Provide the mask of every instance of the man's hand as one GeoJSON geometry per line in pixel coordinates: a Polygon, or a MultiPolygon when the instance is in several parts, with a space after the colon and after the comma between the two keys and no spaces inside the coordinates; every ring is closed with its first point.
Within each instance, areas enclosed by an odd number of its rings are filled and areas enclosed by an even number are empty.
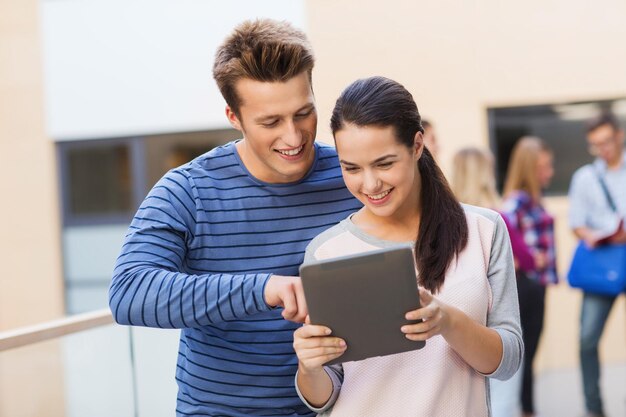
{"type": "Polygon", "coordinates": [[[586,227],[580,227],[573,230],[575,234],[579,239],[583,240],[585,244],[588,248],[592,249],[598,246],[599,239],[598,234],[591,229],[586,227]]]}
{"type": "Polygon", "coordinates": [[[283,308],[282,316],[286,319],[294,322],[303,323],[308,314],[308,312],[300,278],[301,277],[272,275],[267,282],[265,287],[264,294],[265,302],[270,306],[275,307],[279,306],[283,308]]]}
{"type": "Polygon", "coordinates": [[[626,243],[626,230],[622,229],[620,231],[613,236],[612,237],[609,241],[612,243],[618,244],[622,244],[626,243]]]}
{"type": "Polygon", "coordinates": [[[588,248],[593,249],[597,247],[598,245],[599,240],[597,237],[590,234],[583,239],[583,240],[585,244],[588,248]]]}

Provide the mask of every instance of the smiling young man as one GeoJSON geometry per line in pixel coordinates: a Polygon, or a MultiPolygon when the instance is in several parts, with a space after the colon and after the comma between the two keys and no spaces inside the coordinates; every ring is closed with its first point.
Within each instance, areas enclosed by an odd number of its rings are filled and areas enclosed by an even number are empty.
{"type": "MultiPolygon", "coordinates": [[[[626,244],[626,228],[617,231],[620,220],[626,219],[626,153],[624,149],[624,133],[614,115],[605,112],[587,123],[587,142],[590,153],[596,157],[595,161],[578,169],[573,176],[569,192],[570,204],[569,223],[576,236],[590,247],[598,246],[599,237],[613,234],[609,241],[618,244],[626,244]],[[616,207],[612,208],[607,197],[607,191],[616,207]],[[601,181],[605,183],[606,191],[604,191],[601,181]]],[[[598,352],[598,345],[607,319],[617,297],[584,292],[580,320],[580,359],[587,417],[603,417],[604,413],[599,383],[600,375],[600,366],[598,352]]]]}
{"type": "Polygon", "coordinates": [[[227,104],[226,115],[232,126],[242,132],[243,138],[214,149],[165,175],[149,193],[133,220],[116,266],[110,290],[110,305],[116,321],[122,324],[182,329],[176,375],[178,386],[177,416],[247,416],[251,415],[304,416],[313,414],[299,400],[293,383],[297,362],[292,345],[294,331],[307,313],[298,273],[306,245],[315,236],[361,206],[344,187],[334,148],[315,143],[317,117],[311,81],[314,58],[305,34],[286,23],[266,19],[241,23],[218,49],[214,66],[214,77],[227,104]]]}

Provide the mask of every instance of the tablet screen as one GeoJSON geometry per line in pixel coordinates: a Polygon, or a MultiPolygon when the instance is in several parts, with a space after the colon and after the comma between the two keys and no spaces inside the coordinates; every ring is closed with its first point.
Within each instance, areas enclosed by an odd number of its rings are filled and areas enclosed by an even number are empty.
{"type": "Polygon", "coordinates": [[[299,268],[311,323],[324,325],[332,329],[333,335],[345,339],[348,350],[340,357],[327,363],[327,365],[398,353],[421,348],[426,342],[409,341],[400,329],[404,324],[415,323],[404,318],[407,312],[419,308],[419,298],[414,257],[410,246],[400,246],[392,248],[379,250],[305,264],[299,268]]]}

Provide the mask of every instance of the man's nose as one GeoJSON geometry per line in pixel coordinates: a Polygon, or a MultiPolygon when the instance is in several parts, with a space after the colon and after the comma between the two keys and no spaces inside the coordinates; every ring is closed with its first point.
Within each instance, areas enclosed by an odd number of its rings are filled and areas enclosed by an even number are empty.
{"type": "Polygon", "coordinates": [[[290,121],[285,124],[285,131],[283,132],[282,139],[285,144],[289,146],[294,148],[299,147],[302,143],[302,132],[294,121],[290,121]]]}

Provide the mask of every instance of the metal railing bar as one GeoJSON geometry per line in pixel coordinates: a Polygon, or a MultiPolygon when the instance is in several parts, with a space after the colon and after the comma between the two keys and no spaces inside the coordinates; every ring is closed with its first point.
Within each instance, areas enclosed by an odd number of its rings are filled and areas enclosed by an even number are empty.
{"type": "Polygon", "coordinates": [[[14,330],[0,332],[0,352],[7,350],[32,344],[56,338],[101,326],[112,324],[114,322],[109,308],[75,315],[34,325],[22,327],[14,330]]]}

